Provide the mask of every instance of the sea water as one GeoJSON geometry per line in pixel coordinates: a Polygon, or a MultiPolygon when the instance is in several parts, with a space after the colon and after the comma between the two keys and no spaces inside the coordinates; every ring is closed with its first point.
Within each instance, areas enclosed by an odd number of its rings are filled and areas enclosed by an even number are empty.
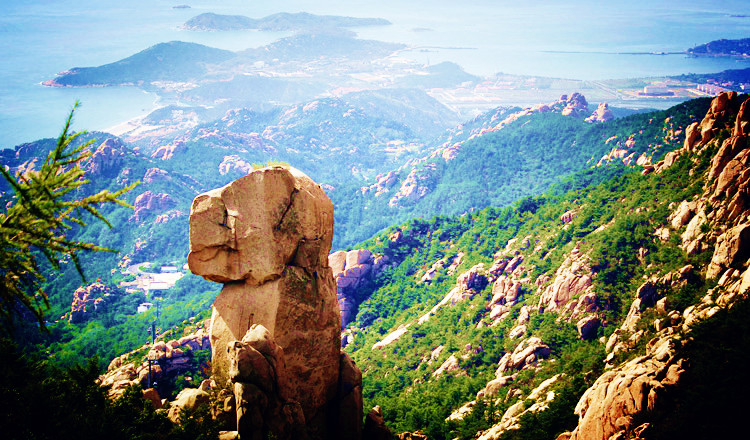
{"type": "Polygon", "coordinates": [[[428,65],[451,60],[475,75],[490,75],[497,72],[579,79],[607,79],[705,73],[750,66],[747,61],[724,58],[692,58],[683,54],[659,55],[653,53],[676,52],[719,38],[742,38],[750,36],[750,11],[745,0],[716,1],[654,1],[633,0],[625,2],[530,0],[524,2],[499,0],[439,0],[321,1],[281,0],[274,2],[252,2],[244,0],[202,1],[132,0],[126,3],[112,0],[2,0],[0,10],[0,149],[58,134],[65,116],[76,99],[81,101],[74,128],[99,131],[157,108],[157,97],[134,87],[54,88],[39,85],[57,73],[76,66],[95,66],[116,61],[161,42],[177,40],[194,42],[228,50],[238,50],[265,45],[290,33],[246,31],[218,32],[196,32],[179,29],[185,21],[203,12],[244,15],[258,18],[277,12],[293,12],[387,18],[393,25],[354,29],[363,38],[403,43],[416,47],[400,55],[428,65]],[[187,3],[191,8],[172,8],[187,3]]]}

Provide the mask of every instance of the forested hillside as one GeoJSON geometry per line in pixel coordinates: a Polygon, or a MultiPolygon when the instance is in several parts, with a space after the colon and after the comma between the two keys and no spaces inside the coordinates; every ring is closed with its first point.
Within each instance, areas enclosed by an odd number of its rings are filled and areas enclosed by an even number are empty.
{"type": "MultiPolygon", "coordinates": [[[[722,370],[728,377],[719,381],[705,376],[706,361],[716,355],[707,342],[692,342],[688,335],[706,338],[710,327],[727,334],[723,319],[737,320],[729,304],[746,307],[747,286],[737,278],[747,266],[741,233],[748,216],[745,171],[747,113],[738,106],[747,98],[726,94],[714,100],[705,118],[691,125],[675,142],[683,146],[653,167],[599,167],[580,172],[536,197],[526,198],[507,208],[488,208],[462,216],[409,221],[375,236],[361,245],[391,262],[345,335],[346,348],[363,371],[365,407],[381,405],[387,423],[396,432],[423,430],[428,438],[497,439],[570,437],[585,438],[596,430],[636,436],[648,428],[663,438],[681,438],[692,415],[707,410],[705,397],[686,390],[685,383],[713,383],[715,388],[700,386],[704,393],[715,397],[714,420],[703,420],[700,433],[731,432],[738,427],[730,420],[738,401],[717,397],[739,380],[743,339],[722,342],[729,356],[722,370]],[[646,383],[641,391],[629,393],[614,377],[646,383]],[[685,412],[674,412],[674,395],[685,412]]],[[[746,325],[735,330],[744,336],[746,325]]]]}
{"type": "MultiPolygon", "coordinates": [[[[448,114],[431,104],[426,106],[424,93],[397,91],[390,94],[358,94],[352,103],[342,99],[318,100],[282,111],[261,113],[245,110],[228,113],[224,118],[189,131],[168,145],[133,147],[112,136],[93,132],[85,138],[98,138],[88,171],[93,184],[85,190],[90,192],[141,181],[125,198],[136,210],[115,207],[103,211],[115,227],[93,223],[76,236],[121,251],[117,254],[82,256],[87,279],[84,284],[72,266],[67,264],[59,275],[48,273],[51,310],[48,314],[52,335],[31,338],[40,348],[50,346],[52,356],[72,363],[78,355],[99,355],[102,363],[121,353],[138,348],[147,338],[146,330],[157,310],[138,315],[134,312],[140,303],[162,298],[159,322],[164,331],[207,309],[219,288],[188,274],[167,292],[150,294],[124,286],[142,276],[125,269],[148,262],[154,267],[142,273],[157,272],[161,266],[177,266],[182,273],[187,251],[187,217],[193,197],[202,191],[221,186],[269,160],[280,160],[298,167],[323,183],[337,209],[334,248],[340,248],[401,219],[467,213],[489,206],[504,207],[523,197],[537,195],[569,173],[602,163],[599,172],[619,174],[628,170],[617,163],[632,163],[643,154],[651,162],[681,143],[676,134],[698,115],[706,100],[691,101],[664,112],[636,115],[602,124],[583,121],[589,113],[580,105],[573,114],[563,115],[567,103],[580,104],[576,99],[555,103],[548,109],[499,109],[466,122],[435,141],[426,141],[423,136],[437,131],[440,124],[430,126],[429,120],[448,122],[448,114]],[[388,203],[398,187],[394,182],[381,193],[359,189],[376,170],[396,181],[425,172],[428,178],[416,182],[413,189],[427,189],[422,197],[404,196],[394,205],[388,203]],[[91,303],[102,297],[107,305],[71,324],[71,310],[75,310],[74,290],[101,280],[106,289],[86,287],[91,303]],[[400,113],[378,111],[380,101],[404,96],[402,111],[410,111],[409,126],[397,122],[400,113]],[[398,172],[385,173],[387,165],[407,161],[398,172]],[[108,343],[92,344],[93,339],[103,339],[108,343]]],[[[29,169],[51,141],[40,141],[4,151],[3,162],[16,170],[29,169]]],[[[372,306],[379,314],[388,312],[372,306]]],[[[90,308],[84,301],[77,307],[90,308]]]]}
{"type": "Polygon", "coordinates": [[[331,196],[336,205],[337,235],[342,245],[349,246],[398,221],[419,217],[427,219],[436,215],[455,215],[472,212],[487,206],[506,206],[524,197],[540,194],[569,174],[599,165],[615,162],[643,165],[657,162],[662,156],[681,144],[681,131],[701,117],[708,100],[702,99],[686,102],[668,110],[634,115],[604,123],[592,123],[583,119],[590,114],[572,98],[526,110],[506,109],[490,112],[460,126],[438,142],[439,147],[426,156],[407,163],[392,171],[379,175],[376,182],[369,186],[333,192],[331,196]]]}

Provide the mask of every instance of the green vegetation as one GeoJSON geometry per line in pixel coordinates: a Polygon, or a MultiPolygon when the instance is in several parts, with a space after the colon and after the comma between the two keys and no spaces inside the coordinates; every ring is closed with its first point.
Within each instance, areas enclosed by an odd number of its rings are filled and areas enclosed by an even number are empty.
{"type": "Polygon", "coordinates": [[[689,54],[697,55],[720,56],[741,56],[750,53],[750,38],[745,38],[743,39],[735,39],[731,40],[727,39],[721,39],[712,41],[708,43],[696,46],[687,50],[689,54]]]}
{"type": "MultiPolygon", "coordinates": [[[[709,147],[696,157],[683,157],[660,174],[645,175],[619,164],[584,170],[556,184],[541,196],[523,198],[507,208],[488,207],[470,214],[414,220],[382,232],[358,246],[386,256],[395,264],[376,282],[371,295],[358,310],[353,343],[346,348],[363,371],[363,393],[366,407],[381,405],[388,425],[398,432],[424,429],[432,438],[471,438],[479,429],[486,429],[520,397],[502,390],[492,401],[480,401],[462,422],[444,422],[449,414],[474,396],[494,376],[498,361],[521,341],[507,339],[521,305],[535,306],[540,301],[536,281],[551,277],[574,247],[587,257],[593,271],[596,302],[607,324],[590,343],[579,340],[574,324],[559,320],[559,314],[532,310],[526,333],[541,338],[551,349],[550,359],[542,362],[537,371],[522,370],[510,386],[526,395],[544,379],[560,373],[562,378],[553,387],[556,397],[547,410],[522,417],[520,429],[504,435],[509,439],[551,438],[575,426],[574,406],[585,389],[592,384],[603,368],[604,350],[597,337],[607,337],[624,319],[637,287],[651,276],[659,276],[690,263],[702,268],[713,249],[688,256],[680,248],[679,230],[664,242],[653,232],[664,224],[676,204],[703,192],[703,176],[715,151],[709,147]],[[487,326],[490,287],[468,299],[443,308],[421,325],[416,321],[455,286],[455,278],[441,273],[428,285],[419,280],[435,261],[464,253],[456,275],[481,262],[487,268],[512,237],[518,239],[513,248],[522,250],[524,271],[521,302],[512,309],[510,316],[494,326],[487,326]],[[370,348],[401,325],[410,324],[405,335],[380,350],[370,348]],[[451,355],[458,357],[459,370],[433,377],[434,372],[451,355]],[[563,224],[560,216],[568,210],[574,213],[572,220],[563,224]],[[439,346],[444,346],[436,360],[429,362],[431,353],[439,346]]],[[[713,285],[695,276],[680,291],[666,292],[670,307],[686,307],[713,285]]],[[[695,107],[687,106],[682,114],[686,124],[692,119],[687,111],[701,114],[695,107]]],[[[651,115],[633,117],[658,120],[651,115]]]]}
{"type": "MultiPolygon", "coordinates": [[[[668,110],[628,116],[605,124],[592,124],[556,113],[544,113],[524,116],[500,130],[469,139],[470,135],[508,116],[505,112],[485,114],[453,137],[443,138],[437,142],[464,142],[455,159],[446,162],[442,157],[430,158],[416,165],[417,194],[392,205],[391,200],[399,189],[399,182],[403,182],[412,171],[412,167],[404,167],[398,171],[398,182],[387,192],[375,197],[374,191],[360,192],[360,182],[331,193],[336,209],[336,242],[343,246],[350,246],[397,222],[417,217],[430,218],[436,215],[456,215],[475,212],[488,206],[506,207],[525,197],[535,197],[559,183],[572,173],[584,173],[615,147],[622,148],[630,138],[633,143],[628,152],[634,163],[642,153],[651,156],[655,164],[665,153],[681,146],[682,138],[670,137],[670,133],[684,128],[703,117],[709,99],[699,99],[680,104],[668,110]]],[[[584,188],[593,182],[581,178],[568,183],[584,188]]],[[[629,168],[615,166],[611,173],[625,173],[629,168]]],[[[574,189],[561,185],[554,192],[564,192],[574,189]]],[[[597,171],[598,180],[603,175],[597,171]]]]}

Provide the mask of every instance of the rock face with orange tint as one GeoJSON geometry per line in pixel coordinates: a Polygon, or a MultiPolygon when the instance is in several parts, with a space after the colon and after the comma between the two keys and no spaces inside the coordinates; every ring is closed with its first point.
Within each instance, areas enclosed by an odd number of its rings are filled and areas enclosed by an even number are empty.
{"type": "MultiPolygon", "coordinates": [[[[233,359],[231,347],[252,329],[261,326],[268,331],[267,338],[277,344],[283,356],[285,380],[275,392],[283,393],[283,400],[299,404],[310,438],[330,438],[328,423],[337,400],[340,377],[340,321],[335,282],[328,261],[333,231],[333,205],[320,186],[298,170],[275,166],[256,170],[226,186],[197,196],[193,202],[190,218],[190,253],[187,261],[192,272],[207,279],[226,284],[214,303],[210,331],[213,377],[220,386],[227,384],[233,359]]],[[[242,408],[238,400],[238,417],[242,408]]]]}

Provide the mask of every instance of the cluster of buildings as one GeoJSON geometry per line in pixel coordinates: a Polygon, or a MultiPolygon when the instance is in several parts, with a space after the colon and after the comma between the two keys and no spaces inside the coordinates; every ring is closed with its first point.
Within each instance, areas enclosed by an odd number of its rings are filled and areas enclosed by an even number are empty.
{"type": "MultiPolygon", "coordinates": [[[[139,268],[137,270],[136,279],[132,281],[125,281],[120,283],[120,287],[125,288],[126,292],[134,292],[143,291],[145,299],[149,299],[152,292],[156,293],[167,290],[173,287],[177,281],[186,274],[176,266],[162,266],[158,272],[144,272],[139,268]]],[[[137,313],[142,313],[150,309],[154,304],[150,302],[144,302],[139,305],[137,309],[137,313]]]]}

